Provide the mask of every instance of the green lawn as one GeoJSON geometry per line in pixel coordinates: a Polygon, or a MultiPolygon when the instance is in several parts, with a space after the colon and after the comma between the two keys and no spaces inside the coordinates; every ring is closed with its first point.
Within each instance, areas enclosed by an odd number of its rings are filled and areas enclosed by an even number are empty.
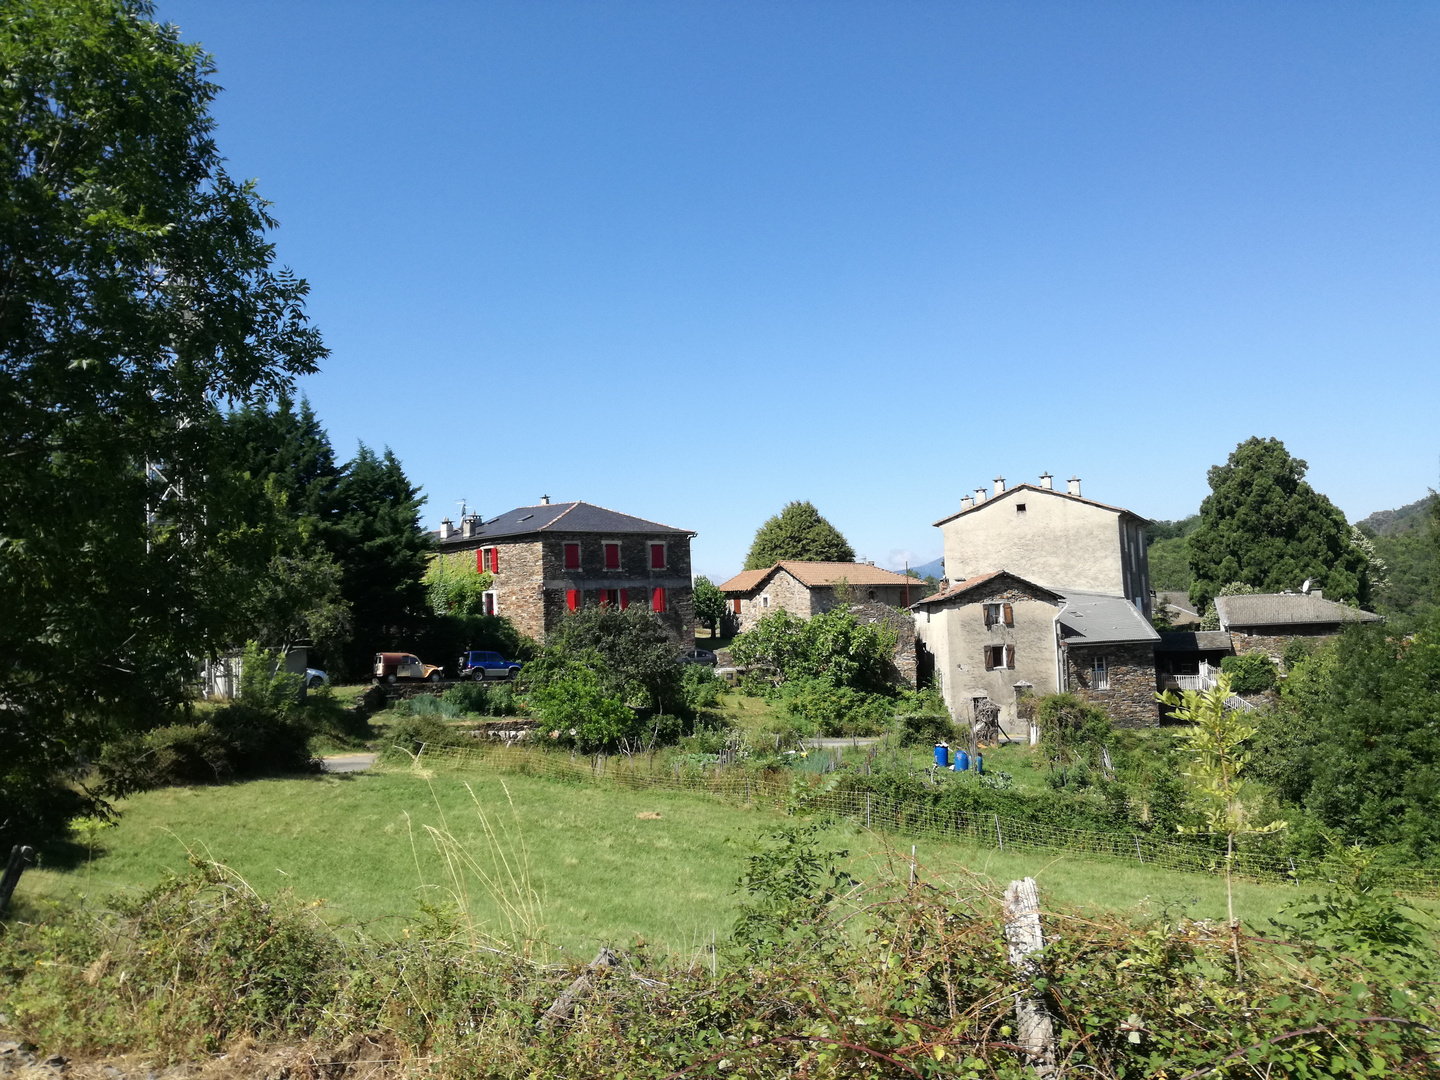
{"type": "MultiPolygon", "coordinates": [[[[289,887],[302,898],[324,898],[336,922],[360,921],[372,935],[393,932],[424,898],[445,902],[450,879],[426,826],[447,830],[487,873],[497,873],[492,856],[500,852],[517,868],[528,862],[530,882],[540,902],[541,936],[570,950],[589,951],[602,941],[626,943],[639,934],[660,949],[688,955],[713,933],[724,938],[737,911],[734,885],[755,836],[786,818],[683,793],[638,793],[524,777],[475,776],[469,782],[500,843],[490,843],[461,777],[443,773],[428,781],[406,772],[268,780],[213,787],[165,789],[128,799],[118,828],[102,833],[95,862],[69,871],[39,869],[25,874],[16,897],[21,917],[42,897],[97,896],[149,887],[168,869],[182,871],[188,848],[229,865],[263,894],[289,887]]],[[[924,840],[917,848],[922,877],[940,883],[971,871],[993,878],[998,888],[1014,877],[1035,876],[1049,902],[1152,912],[1179,904],[1195,916],[1223,917],[1224,885],[1216,878],[1047,855],[1018,855],[924,840]]],[[[851,873],[867,879],[885,862],[905,867],[910,843],[843,826],[835,830],[835,845],[850,849],[851,873]]],[[[509,885],[492,894],[474,875],[467,875],[470,909],[477,920],[503,932],[503,901],[517,895],[509,885]]],[[[1248,920],[1263,922],[1295,891],[1244,884],[1237,886],[1237,906],[1248,920]]]]}

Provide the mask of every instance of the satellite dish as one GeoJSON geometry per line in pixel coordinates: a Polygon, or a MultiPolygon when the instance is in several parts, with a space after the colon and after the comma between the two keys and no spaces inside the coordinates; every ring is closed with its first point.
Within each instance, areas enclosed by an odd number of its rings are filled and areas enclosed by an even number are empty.
{"type": "Polygon", "coordinates": [[[1306,595],[1310,593],[1313,583],[1313,579],[1307,578],[1302,585],[1301,592],[1306,595]]]}

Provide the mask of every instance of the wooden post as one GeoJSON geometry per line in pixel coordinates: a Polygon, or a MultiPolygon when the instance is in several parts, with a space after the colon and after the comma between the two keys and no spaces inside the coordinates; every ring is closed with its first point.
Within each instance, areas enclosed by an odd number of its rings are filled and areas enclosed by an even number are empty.
{"type": "Polygon", "coordinates": [[[868,831],[871,827],[871,805],[872,797],[871,793],[867,792],[865,805],[866,825],[868,831]]]}
{"type": "Polygon", "coordinates": [[[555,1001],[543,1015],[537,1026],[544,1027],[569,1018],[579,1000],[589,993],[593,985],[595,975],[605,969],[613,968],[619,966],[619,958],[607,947],[603,947],[591,963],[555,1001]]]}
{"type": "Polygon", "coordinates": [[[994,816],[999,848],[1002,852],[1004,849],[1003,836],[997,813],[994,816]]]}
{"type": "Polygon", "coordinates": [[[27,845],[15,845],[12,849],[6,868],[0,879],[0,916],[7,911],[13,893],[25,868],[33,862],[34,849],[27,845]]]}
{"type": "MultiPolygon", "coordinates": [[[[1036,881],[1029,877],[1010,883],[1004,894],[1004,930],[1010,962],[1024,982],[1033,981],[1040,973],[1039,964],[1028,958],[1044,946],[1036,881]]],[[[1049,1077],[1055,1074],[1055,1040],[1053,1020],[1043,999],[1038,993],[1021,991],[1014,996],[1017,1024],[1016,1042],[1023,1048],[1037,1077],[1049,1077]]]]}

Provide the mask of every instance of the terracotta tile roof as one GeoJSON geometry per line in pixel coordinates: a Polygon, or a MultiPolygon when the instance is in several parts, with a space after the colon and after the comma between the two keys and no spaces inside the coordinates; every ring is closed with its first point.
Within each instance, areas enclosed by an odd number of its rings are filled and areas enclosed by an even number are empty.
{"type": "Polygon", "coordinates": [[[811,562],[786,560],[764,569],[744,571],[719,586],[723,592],[748,592],[756,588],[775,572],[783,569],[808,588],[832,586],[842,579],[852,586],[862,587],[877,586],[908,586],[917,590],[925,588],[922,580],[885,570],[866,563],[838,562],[811,562]]]}
{"type": "Polygon", "coordinates": [[[977,512],[1018,492],[1029,492],[1047,496],[1052,496],[1089,505],[1132,517],[1141,522],[1148,524],[1148,520],[1127,509],[1106,504],[1079,496],[1071,495],[1064,491],[1042,488],[1036,485],[1022,483],[1009,488],[999,495],[990,497],[968,509],[963,509],[933,523],[937,528],[961,516],[977,512]]]}
{"type": "Polygon", "coordinates": [[[1062,595],[1045,588],[1002,569],[975,576],[953,584],[947,588],[913,603],[913,607],[947,601],[970,591],[979,586],[990,582],[997,577],[1006,576],[1025,585],[1029,588],[1053,597],[1058,600],[1062,595]]]}

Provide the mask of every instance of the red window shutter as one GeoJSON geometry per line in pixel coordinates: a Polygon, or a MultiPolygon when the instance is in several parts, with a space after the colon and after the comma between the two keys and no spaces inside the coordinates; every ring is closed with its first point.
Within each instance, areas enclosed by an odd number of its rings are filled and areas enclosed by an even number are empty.
{"type": "Polygon", "coordinates": [[[491,565],[491,571],[498,574],[498,547],[493,547],[490,549],[491,565]]]}
{"type": "Polygon", "coordinates": [[[1006,669],[1014,669],[1015,665],[1015,645],[1007,645],[1004,647],[1005,665],[1006,669]]]}
{"type": "Polygon", "coordinates": [[[1010,603],[1003,604],[1003,611],[1004,623],[1006,627],[1014,627],[1013,609],[1010,603]]]}
{"type": "Polygon", "coordinates": [[[620,549],[618,544],[605,544],[604,548],[605,560],[605,568],[608,570],[620,569],[620,549]]]}
{"type": "Polygon", "coordinates": [[[741,606],[742,602],[741,598],[735,598],[733,601],[733,612],[736,616],[741,614],[741,606]]]}
{"type": "Polygon", "coordinates": [[[621,589],[619,592],[619,603],[621,610],[626,610],[628,607],[628,589],[621,589]]]}
{"type": "Polygon", "coordinates": [[[476,566],[477,572],[485,572],[485,549],[482,548],[477,550],[476,555],[477,555],[476,566]]]}
{"type": "Polygon", "coordinates": [[[656,587],[653,592],[652,605],[652,610],[657,613],[664,613],[666,610],[666,600],[665,589],[662,587],[656,587]]]}
{"type": "Polygon", "coordinates": [[[567,607],[569,611],[573,612],[577,610],[579,606],[579,601],[580,595],[578,590],[567,590],[567,607]]]}
{"type": "Polygon", "coordinates": [[[653,544],[650,546],[651,556],[651,569],[664,569],[666,565],[664,544],[653,544]]]}
{"type": "Polygon", "coordinates": [[[564,546],[564,556],[565,568],[568,570],[580,568],[580,545],[577,543],[566,543],[564,546]]]}

